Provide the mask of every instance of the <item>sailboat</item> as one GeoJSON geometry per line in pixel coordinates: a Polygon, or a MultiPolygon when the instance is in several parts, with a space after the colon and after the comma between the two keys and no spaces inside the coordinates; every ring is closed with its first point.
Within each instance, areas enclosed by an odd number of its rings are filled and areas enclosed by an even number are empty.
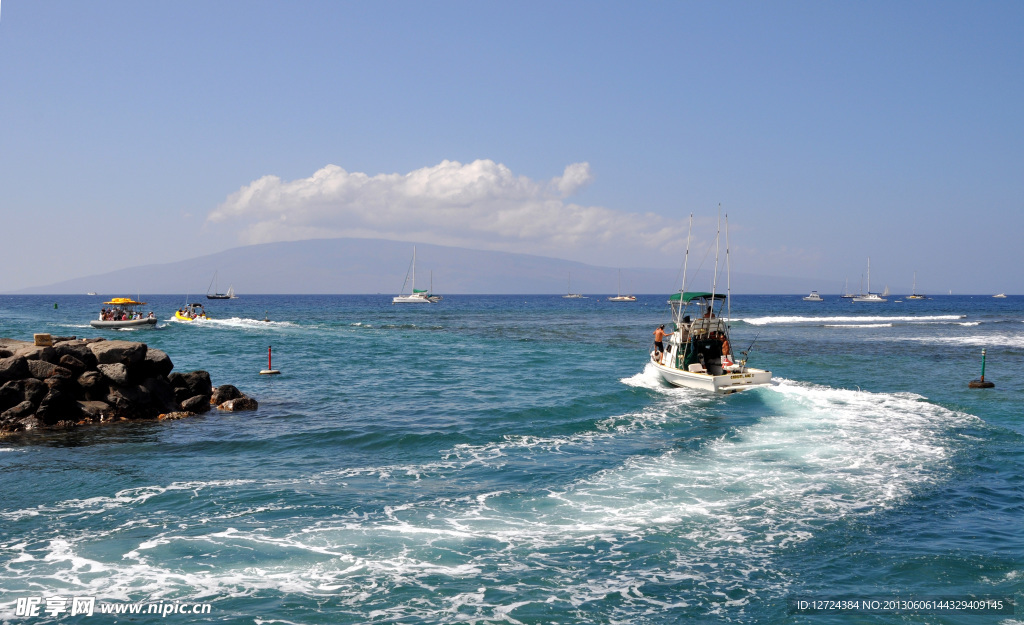
{"type": "Polygon", "coordinates": [[[217,280],[218,273],[216,270],[214,276],[209,286],[206,295],[207,299],[212,299],[216,300],[225,299],[236,299],[237,297],[234,292],[233,286],[230,285],[226,293],[219,293],[215,287],[215,283],[217,280]],[[211,288],[213,289],[213,293],[210,292],[211,288]]]}
{"type": "MultiPolygon", "coordinates": [[[[412,261],[400,294],[392,299],[392,304],[403,303],[434,303],[440,299],[440,296],[432,296],[429,290],[415,289],[415,280],[416,249],[414,245],[412,261]],[[411,290],[409,294],[405,294],[405,289],[408,284],[411,290]]],[[[432,272],[431,274],[431,283],[432,281],[432,272]]]]}
{"type": "Polygon", "coordinates": [[[913,287],[911,295],[907,295],[905,299],[912,300],[922,300],[927,298],[924,294],[918,294],[916,291],[916,272],[914,272],[913,287]]]}
{"type": "Polygon", "coordinates": [[[576,299],[587,298],[581,294],[577,293],[573,293],[571,289],[571,272],[569,273],[568,290],[567,294],[562,296],[563,298],[576,299]]]}
{"type": "MultiPolygon", "coordinates": [[[[684,264],[682,289],[670,297],[669,302],[676,330],[665,337],[665,352],[652,351],[650,358],[652,364],[663,380],[672,385],[723,394],[729,394],[768,384],[772,378],[771,371],[749,367],[746,363],[749,350],[739,353],[743,358],[736,361],[730,338],[730,306],[725,306],[731,293],[728,280],[725,294],[717,292],[719,230],[716,239],[716,255],[714,279],[709,292],[686,292],[686,260],[684,264]],[[690,304],[694,305],[694,319],[685,314],[690,304]]],[[[728,222],[726,217],[726,256],[727,276],[731,272],[729,265],[728,222]]],[[[688,236],[685,258],[688,259],[690,237],[688,236]]],[[[692,214],[689,223],[692,230],[692,214]]]]}
{"type": "MultiPolygon", "coordinates": [[[[867,273],[867,293],[857,296],[852,299],[853,302],[887,302],[888,300],[874,293],[870,293],[870,257],[868,258],[867,273]]],[[[886,289],[886,296],[888,293],[888,286],[886,289]]]]}
{"type": "Polygon", "coordinates": [[[621,270],[619,270],[618,275],[618,280],[617,295],[613,297],[609,297],[607,301],[616,302],[635,302],[637,298],[633,295],[621,295],[621,270]]]}
{"type": "Polygon", "coordinates": [[[848,285],[848,278],[847,276],[844,286],[844,292],[841,296],[841,298],[848,299],[852,299],[856,296],[849,292],[848,285]]]}

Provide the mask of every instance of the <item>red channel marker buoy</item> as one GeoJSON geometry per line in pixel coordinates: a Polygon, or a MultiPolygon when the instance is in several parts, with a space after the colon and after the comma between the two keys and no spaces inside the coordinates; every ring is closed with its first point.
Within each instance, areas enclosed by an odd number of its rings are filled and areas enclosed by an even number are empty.
{"type": "Polygon", "coordinates": [[[271,375],[280,374],[281,372],[272,368],[272,347],[268,346],[268,365],[267,369],[259,371],[261,375],[271,375]]]}

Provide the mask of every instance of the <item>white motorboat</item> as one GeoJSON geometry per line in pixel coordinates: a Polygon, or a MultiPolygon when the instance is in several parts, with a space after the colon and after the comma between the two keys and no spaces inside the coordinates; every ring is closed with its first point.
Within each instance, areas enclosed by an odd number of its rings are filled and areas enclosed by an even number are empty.
{"type": "Polygon", "coordinates": [[[802,298],[803,301],[816,302],[821,302],[825,300],[819,295],[817,291],[813,291],[807,296],[802,298]]]}
{"type": "MultiPolygon", "coordinates": [[[[685,387],[722,394],[729,394],[769,384],[772,378],[772,372],[747,366],[747,351],[740,353],[742,359],[737,360],[730,340],[729,307],[723,317],[723,308],[728,302],[728,294],[715,293],[715,284],[710,292],[686,292],[686,261],[684,261],[684,287],[669,299],[675,330],[666,336],[665,352],[651,351],[650,360],[662,379],[674,386],[685,387]],[[693,321],[686,313],[692,304],[695,317],[693,321]]],[[[715,277],[717,276],[718,254],[716,253],[715,277]]],[[[689,236],[686,255],[688,261],[689,236]]]]}
{"type": "Polygon", "coordinates": [[[430,290],[416,289],[415,283],[416,249],[414,245],[412,261],[400,294],[392,299],[392,304],[405,303],[435,303],[443,298],[442,297],[431,294],[430,290]],[[405,291],[407,285],[410,287],[410,291],[407,295],[405,291]]]}
{"type": "Polygon", "coordinates": [[[112,298],[111,300],[102,304],[113,307],[101,310],[99,319],[90,320],[90,326],[97,328],[123,328],[153,326],[158,322],[152,311],[147,314],[143,313],[140,307],[145,306],[146,302],[137,301],[130,298],[112,298]]]}
{"type": "Polygon", "coordinates": [[[993,296],[993,298],[1000,298],[1000,299],[1008,297],[1004,294],[1006,293],[1001,293],[993,296]]]}
{"type": "MultiPolygon", "coordinates": [[[[867,273],[867,292],[863,294],[856,296],[851,300],[854,302],[860,302],[869,303],[873,302],[878,303],[883,302],[887,302],[888,300],[878,294],[870,292],[870,258],[868,258],[867,273]]],[[[888,293],[888,286],[886,289],[886,296],[888,293]]]]}

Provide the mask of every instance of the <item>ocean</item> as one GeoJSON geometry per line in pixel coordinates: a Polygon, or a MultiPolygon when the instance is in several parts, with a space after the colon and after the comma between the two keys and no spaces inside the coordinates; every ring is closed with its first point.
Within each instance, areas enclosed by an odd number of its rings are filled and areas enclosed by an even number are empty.
{"type": "Polygon", "coordinates": [[[967,602],[938,609],[930,601],[1020,600],[1024,584],[1024,297],[946,296],[880,304],[854,303],[827,295],[824,303],[803,302],[800,296],[735,295],[731,304],[734,349],[749,350],[750,365],[774,371],[774,384],[726,397],[663,385],[647,362],[655,326],[670,321],[665,294],[641,296],[634,304],[544,295],[448,296],[440,304],[392,306],[389,296],[251,296],[205,303],[210,322],[184,323],[171,320],[183,297],[141,295],[161,320],[155,328],[119,332],[88,327],[105,298],[85,296],[0,296],[0,336],[29,340],[37,332],[141,341],[167,352],[178,371],[209,370],[214,385],[233,384],[260,402],[256,413],[212,413],[179,421],[121,423],[0,439],[0,623],[132,622],[489,624],[856,623],[1023,623],[1024,608],[980,616],[967,602]],[[57,597],[125,614],[90,617],[57,597]],[[992,390],[967,389],[980,372],[982,348],[992,390]],[[270,346],[279,376],[261,376],[270,346]],[[913,600],[886,611],[868,601],[913,600]],[[128,613],[153,607],[172,614],[128,613]]]}

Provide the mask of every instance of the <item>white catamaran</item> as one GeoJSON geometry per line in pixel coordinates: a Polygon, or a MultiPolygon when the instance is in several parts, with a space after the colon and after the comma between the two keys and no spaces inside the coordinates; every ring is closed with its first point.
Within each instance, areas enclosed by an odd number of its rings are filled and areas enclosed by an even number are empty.
{"type": "MultiPolygon", "coordinates": [[[[725,294],[716,292],[720,238],[720,227],[716,236],[715,274],[710,292],[686,292],[686,264],[688,260],[690,236],[688,237],[681,290],[669,299],[675,330],[666,336],[664,352],[659,353],[656,348],[651,353],[650,360],[662,378],[671,385],[727,394],[771,383],[772,372],[747,366],[747,351],[738,353],[743,357],[737,360],[730,339],[729,280],[725,294]],[[691,310],[691,304],[694,320],[687,312],[691,310]]],[[[726,254],[727,276],[730,272],[729,263],[728,224],[726,215],[726,254]]],[[[690,220],[692,231],[692,214],[690,220]]]]}
{"type": "MultiPolygon", "coordinates": [[[[441,300],[442,296],[433,295],[430,290],[416,289],[415,283],[416,249],[414,245],[412,261],[400,294],[392,299],[392,304],[403,303],[435,303],[441,300]],[[410,293],[405,295],[405,290],[406,286],[410,286],[410,293]]],[[[432,285],[432,272],[431,274],[431,287],[432,285]]]]}

